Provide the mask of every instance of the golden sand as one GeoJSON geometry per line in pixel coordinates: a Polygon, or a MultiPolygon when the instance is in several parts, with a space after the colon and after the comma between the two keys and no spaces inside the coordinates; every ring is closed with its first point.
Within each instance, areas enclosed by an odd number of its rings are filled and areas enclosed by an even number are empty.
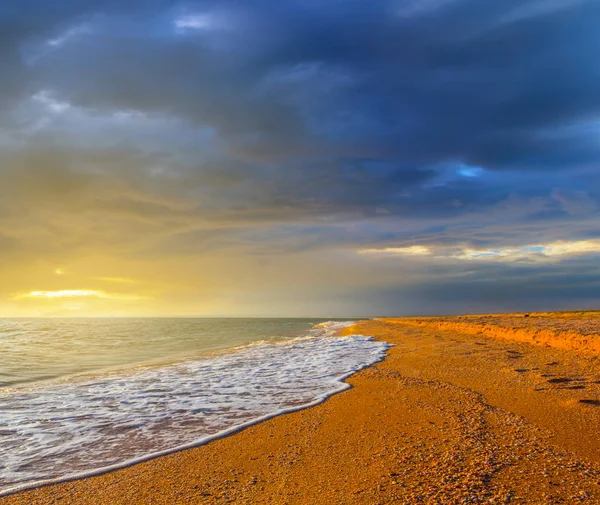
{"type": "Polygon", "coordinates": [[[585,312],[569,312],[486,315],[472,315],[445,317],[427,317],[401,318],[404,324],[457,331],[457,332],[531,343],[564,349],[570,349],[588,351],[600,353],[600,312],[592,311],[585,312]]]}
{"type": "MultiPolygon", "coordinates": [[[[487,338],[485,330],[480,334],[401,318],[360,323],[354,330],[395,344],[386,360],[349,378],[354,388],[334,396],[321,405],[267,421],[225,439],[100,476],[39,489],[0,499],[1,505],[102,504],[106,505],[235,503],[244,504],[440,504],[513,503],[546,504],[600,503],[600,359],[596,353],[551,348],[503,339],[487,338]]],[[[499,326],[511,328],[500,316],[495,316],[499,326]]],[[[589,326],[585,316],[578,316],[583,329],[589,326]]],[[[577,333],[575,322],[568,332],[577,333]]]]}

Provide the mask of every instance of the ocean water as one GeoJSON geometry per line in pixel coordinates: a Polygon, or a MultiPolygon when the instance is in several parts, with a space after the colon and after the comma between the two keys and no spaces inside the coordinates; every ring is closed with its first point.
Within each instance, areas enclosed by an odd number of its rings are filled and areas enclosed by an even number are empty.
{"type": "Polygon", "coordinates": [[[0,495],[38,485],[96,473],[205,442],[266,418],[315,404],[347,387],[342,381],[345,377],[383,358],[388,345],[365,336],[337,337],[334,332],[352,322],[300,319],[12,319],[0,320],[0,495]]]}

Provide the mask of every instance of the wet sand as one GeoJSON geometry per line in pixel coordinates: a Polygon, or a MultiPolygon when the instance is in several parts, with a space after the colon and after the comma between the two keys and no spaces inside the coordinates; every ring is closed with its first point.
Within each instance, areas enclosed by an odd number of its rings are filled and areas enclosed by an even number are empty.
{"type": "MultiPolygon", "coordinates": [[[[347,379],[354,387],[315,407],[272,419],[230,437],[104,475],[26,492],[0,499],[1,505],[100,504],[195,504],[212,503],[269,504],[429,504],[514,503],[547,504],[600,503],[600,354],[587,350],[569,350],[509,340],[512,326],[550,325],[558,335],[557,314],[535,316],[493,316],[505,332],[502,338],[494,338],[483,328],[491,323],[480,320],[481,331],[441,325],[436,318],[386,319],[359,323],[353,330],[395,344],[385,360],[347,379]],[[518,318],[518,323],[510,323],[509,317],[518,318]]],[[[583,327],[593,341],[598,323],[591,315],[567,315],[570,335],[583,327]]]]}

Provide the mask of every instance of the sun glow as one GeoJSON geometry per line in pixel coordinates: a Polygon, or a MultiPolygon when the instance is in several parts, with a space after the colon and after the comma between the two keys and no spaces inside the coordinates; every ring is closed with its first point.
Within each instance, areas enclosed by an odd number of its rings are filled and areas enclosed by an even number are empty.
{"type": "Polygon", "coordinates": [[[24,294],[20,294],[14,297],[15,299],[38,298],[54,299],[67,298],[93,298],[115,300],[138,300],[144,298],[140,296],[132,294],[108,293],[100,290],[80,289],[74,289],[72,290],[44,291],[32,291],[24,294]]]}

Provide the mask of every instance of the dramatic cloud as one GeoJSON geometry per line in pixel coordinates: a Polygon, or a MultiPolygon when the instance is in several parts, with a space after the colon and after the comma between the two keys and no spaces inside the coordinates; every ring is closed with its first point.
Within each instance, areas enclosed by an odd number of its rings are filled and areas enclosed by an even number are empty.
{"type": "Polygon", "coordinates": [[[27,0],[0,5],[0,314],[265,314],[398,313],[512,309],[516,299],[526,309],[600,304],[599,274],[600,130],[600,3],[594,0],[395,0],[323,2],[261,0],[256,2],[138,0],[27,0]],[[48,293],[17,298],[14,293],[48,293]],[[49,295],[79,292],[86,296],[49,295]]]}

